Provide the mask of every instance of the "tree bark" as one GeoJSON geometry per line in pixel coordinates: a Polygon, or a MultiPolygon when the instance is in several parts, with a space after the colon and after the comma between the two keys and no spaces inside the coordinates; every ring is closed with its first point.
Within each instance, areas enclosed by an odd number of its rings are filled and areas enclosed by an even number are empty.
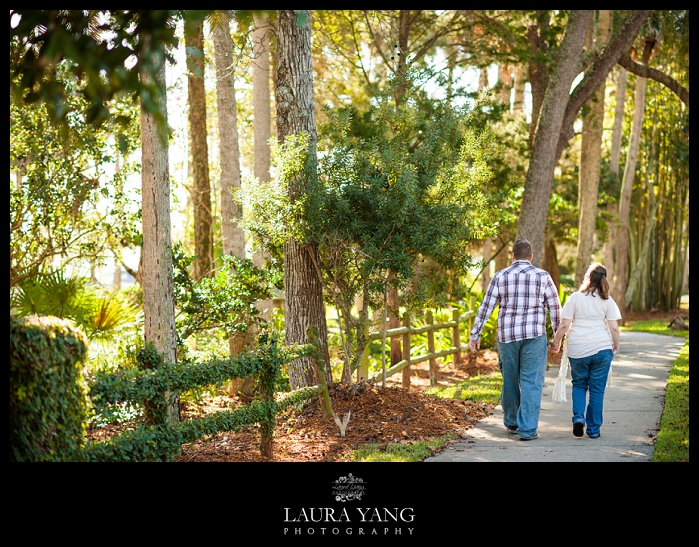
{"type": "Polygon", "coordinates": [[[549,19],[544,16],[546,10],[537,10],[537,24],[527,27],[527,36],[530,46],[530,61],[528,67],[528,76],[531,88],[532,102],[532,107],[531,122],[529,128],[529,147],[532,148],[536,134],[541,110],[550,81],[548,69],[542,59],[547,55],[548,49],[547,43],[542,37],[548,31],[549,23],[549,19]]]}
{"type": "MultiPolygon", "coordinates": [[[[579,211],[577,253],[575,273],[575,286],[579,286],[582,282],[587,269],[591,262],[595,241],[595,227],[598,210],[598,194],[600,177],[602,137],[605,103],[605,95],[606,85],[604,81],[594,93],[588,103],[588,108],[583,114],[583,130],[581,140],[581,149],[579,179],[578,206],[579,211]]],[[[599,18],[595,40],[595,46],[602,48],[608,43],[611,33],[612,10],[599,10],[599,18]]]]}
{"type": "Polygon", "coordinates": [[[689,91],[670,76],[661,71],[655,69],[644,64],[635,62],[628,53],[625,53],[619,58],[618,63],[630,72],[640,77],[648,79],[652,79],[662,84],[676,94],[689,109],[689,91]]]}
{"type": "MultiPolygon", "coordinates": [[[[241,183],[239,139],[237,121],[237,108],[235,92],[235,66],[233,62],[233,44],[228,20],[217,21],[212,30],[215,54],[216,78],[216,95],[218,120],[220,165],[221,169],[220,184],[222,247],[224,254],[244,259],[246,255],[244,231],[238,225],[242,217],[242,206],[238,201],[233,199],[233,192],[240,189],[241,183]]],[[[229,391],[232,396],[239,395],[243,401],[253,400],[254,377],[236,378],[231,380],[229,391]]],[[[229,334],[229,350],[231,355],[238,355],[253,343],[253,332],[247,331],[229,334]]]]}
{"type": "Polygon", "coordinates": [[[631,13],[626,19],[602,53],[588,69],[585,75],[572,92],[565,106],[565,114],[556,151],[556,162],[560,158],[568,143],[574,134],[574,123],[578,117],[580,110],[613,68],[623,54],[627,52],[636,38],[641,27],[653,10],[639,10],[631,13]]]}
{"type": "Polygon", "coordinates": [[[586,31],[594,12],[590,10],[573,10],[570,14],[564,37],[559,50],[553,76],[544,98],[533,144],[529,168],[527,172],[518,229],[518,237],[527,238],[532,244],[534,253],[533,264],[539,267],[544,247],[544,238],[554,171],[557,161],[556,149],[563,122],[572,82],[578,72],[586,31]]]}
{"type": "Polygon", "coordinates": [[[222,246],[224,254],[245,259],[245,244],[244,231],[238,225],[242,217],[242,207],[239,202],[233,199],[233,193],[240,189],[241,179],[239,141],[235,84],[235,67],[233,63],[233,43],[228,22],[224,24],[216,24],[213,29],[216,71],[216,91],[219,137],[219,147],[221,174],[220,183],[222,246]]]}
{"type": "MultiPolygon", "coordinates": [[[[307,166],[311,168],[304,171],[304,177],[315,177],[317,137],[314,116],[313,75],[311,48],[311,23],[309,10],[277,10],[277,32],[278,56],[276,97],[277,109],[277,134],[282,144],[287,136],[307,133],[309,137],[307,166]]],[[[306,335],[308,327],[316,327],[327,376],[331,376],[327,342],[327,331],[322,282],[316,267],[318,256],[318,246],[316,242],[302,243],[292,237],[284,246],[285,323],[286,343],[307,344],[306,335]]],[[[316,384],[315,362],[310,358],[301,358],[289,364],[288,368],[291,390],[316,384]]],[[[307,187],[314,181],[298,176],[289,186],[289,197],[292,202],[302,198],[307,187]]]]}
{"type": "MultiPolygon", "coordinates": [[[[176,363],[176,337],[174,303],[170,205],[170,185],[167,128],[158,124],[156,120],[141,106],[141,137],[142,145],[141,158],[143,242],[141,256],[144,323],[144,341],[152,344],[166,362],[176,363]]],[[[168,410],[168,419],[171,424],[180,420],[179,393],[165,393],[168,410]]],[[[163,92],[158,102],[163,118],[167,123],[167,108],[165,88],[165,60],[158,74],[157,84],[162,86],[163,92]]],[[[142,73],[141,78],[148,77],[142,73]]]]}
{"type": "Polygon", "coordinates": [[[187,50],[188,100],[189,105],[188,114],[189,140],[190,147],[189,162],[192,185],[191,190],[194,224],[194,245],[196,257],[193,266],[193,276],[195,280],[213,275],[213,219],[211,205],[211,192],[209,172],[206,115],[206,97],[204,79],[204,59],[203,23],[189,23],[185,20],[185,42],[187,50]]]}
{"type": "MultiPolygon", "coordinates": [[[[271,66],[270,61],[271,39],[271,30],[267,14],[254,17],[252,68],[253,102],[254,173],[255,178],[261,182],[270,182],[271,155],[269,141],[271,134],[271,107],[270,78],[271,66]]],[[[256,305],[266,319],[271,322],[273,305],[272,299],[257,301],[256,305]]],[[[260,251],[253,254],[253,262],[258,268],[263,268],[266,258],[264,253],[260,251]]]]}
{"type": "MultiPolygon", "coordinates": [[[[617,71],[616,86],[616,95],[615,112],[612,133],[610,161],[610,171],[616,181],[619,180],[619,174],[621,143],[627,82],[627,72],[623,67],[619,66],[617,71]]],[[[608,271],[613,273],[615,271],[616,255],[616,246],[618,215],[618,203],[609,200],[606,207],[609,218],[608,227],[608,237],[604,247],[604,264],[608,271]]]]}
{"type": "MultiPolygon", "coordinates": [[[[627,308],[626,297],[626,290],[628,285],[629,265],[629,240],[630,218],[630,206],[643,121],[645,105],[645,95],[646,79],[639,76],[636,81],[634,104],[634,115],[624,171],[619,204],[619,226],[617,234],[616,255],[616,269],[613,276],[612,294],[622,314],[621,325],[624,323],[623,315],[627,308]]],[[[643,62],[648,63],[653,46],[647,43],[643,53],[643,62]]]]}
{"type": "Polygon", "coordinates": [[[546,244],[544,249],[541,267],[550,274],[557,289],[560,287],[560,272],[558,264],[557,251],[554,238],[548,237],[546,239],[546,244]]]}
{"type": "Polygon", "coordinates": [[[514,97],[512,110],[514,115],[522,114],[524,108],[525,78],[526,71],[522,65],[516,65],[514,71],[514,97]]]}

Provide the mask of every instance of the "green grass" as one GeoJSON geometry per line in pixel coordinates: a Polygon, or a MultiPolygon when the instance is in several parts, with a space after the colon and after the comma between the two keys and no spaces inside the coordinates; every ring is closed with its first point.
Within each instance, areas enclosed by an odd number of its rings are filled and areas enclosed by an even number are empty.
{"type": "MultiPolygon", "coordinates": [[[[620,329],[624,331],[645,332],[686,338],[685,345],[670,371],[659,428],[651,461],[656,462],[689,462],[689,344],[688,331],[677,331],[667,328],[668,320],[645,320],[629,322],[620,329]]],[[[440,449],[451,440],[454,436],[446,436],[411,444],[407,443],[383,445],[365,445],[356,449],[353,455],[353,461],[366,462],[411,462],[422,461],[440,449]]],[[[479,375],[454,385],[430,388],[426,393],[435,396],[463,400],[482,401],[498,404],[502,382],[501,374],[497,372],[486,375],[479,375]]]]}
{"type": "Polygon", "coordinates": [[[374,444],[363,445],[355,450],[353,454],[353,461],[362,462],[419,462],[431,456],[454,437],[453,433],[444,436],[420,442],[382,445],[374,444]]]}
{"type": "Polygon", "coordinates": [[[475,401],[483,401],[489,403],[498,404],[502,386],[502,375],[498,372],[485,375],[478,375],[457,384],[446,386],[438,386],[427,389],[425,394],[446,398],[475,401]]]}
{"type": "MultiPolygon", "coordinates": [[[[650,320],[640,320],[638,321],[629,321],[628,325],[624,326],[620,326],[620,331],[646,332],[648,333],[659,334],[683,338],[685,338],[689,335],[687,331],[680,331],[667,328],[668,321],[650,320]]],[[[689,325],[689,320],[684,321],[689,325]]]]}
{"type": "Polygon", "coordinates": [[[665,400],[651,462],[689,462],[689,341],[688,337],[681,351],[670,372],[665,394],[665,400]]]}

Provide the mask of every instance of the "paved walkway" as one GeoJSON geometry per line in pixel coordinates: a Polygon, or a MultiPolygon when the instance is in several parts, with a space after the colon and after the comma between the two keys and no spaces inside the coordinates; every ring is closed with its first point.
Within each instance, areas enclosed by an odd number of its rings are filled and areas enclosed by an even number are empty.
{"type": "Polygon", "coordinates": [[[662,412],[663,400],[669,372],[684,344],[684,338],[652,334],[621,331],[620,349],[612,361],[611,383],[605,393],[604,421],[599,438],[575,437],[572,432],[571,389],[570,370],[566,379],[566,402],[555,402],[550,397],[559,372],[559,367],[550,367],[547,373],[542,399],[538,436],[535,440],[523,442],[516,436],[507,433],[503,424],[502,408],[498,405],[492,414],[439,454],[423,461],[430,462],[649,462],[654,450],[653,444],[662,412]]]}

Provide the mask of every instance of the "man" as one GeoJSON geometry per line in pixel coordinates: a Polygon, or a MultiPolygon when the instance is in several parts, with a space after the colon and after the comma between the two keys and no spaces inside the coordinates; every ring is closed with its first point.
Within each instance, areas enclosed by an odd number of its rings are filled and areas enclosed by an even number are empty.
{"type": "Polygon", "coordinates": [[[499,305],[497,335],[499,364],[503,379],[501,402],[504,415],[504,425],[509,433],[519,435],[519,440],[528,441],[537,438],[541,399],[546,369],[548,344],[546,325],[548,312],[554,333],[559,328],[561,306],[556,287],[549,273],[532,265],[533,253],[531,243],[524,238],[514,241],[512,262],[509,267],[496,272],[489,285],[474,322],[470,335],[470,350],[475,353],[480,347],[480,334],[495,305],[499,305]]]}

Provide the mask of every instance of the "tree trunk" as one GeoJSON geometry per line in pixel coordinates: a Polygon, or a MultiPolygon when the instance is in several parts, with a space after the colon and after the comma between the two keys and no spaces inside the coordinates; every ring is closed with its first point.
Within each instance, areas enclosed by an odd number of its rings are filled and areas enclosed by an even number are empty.
{"type": "Polygon", "coordinates": [[[533,147],[542,107],[549,84],[550,79],[548,69],[543,60],[548,54],[548,47],[547,42],[543,37],[549,32],[549,18],[545,15],[547,10],[537,10],[537,24],[529,26],[527,30],[527,36],[530,46],[530,60],[528,68],[528,78],[531,86],[532,108],[531,121],[529,127],[529,149],[533,147]]]}
{"type": "MultiPolygon", "coordinates": [[[[628,285],[630,210],[630,205],[634,181],[645,107],[645,93],[646,79],[637,75],[634,102],[634,115],[624,171],[619,204],[619,226],[617,236],[616,253],[616,269],[614,273],[612,291],[613,297],[622,313],[621,325],[624,321],[623,315],[627,308],[626,297],[626,292],[628,285]]],[[[647,64],[653,46],[644,48],[643,59],[643,64],[647,64]]]]}
{"type": "MultiPolygon", "coordinates": [[[[619,180],[620,155],[625,102],[627,82],[627,72],[623,67],[619,66],[617,71],[616,86],[616,99],[614,120],[612,132],[610,163],[610,171],[613,176],[615,181],[619,180]]],[[[604,263],[607,270],[613,274],[615,270],[616,254],[616,246],[618,215],[618,203],[609,200],[606,207],[609,218],[608,227],[608,237],[604,247],[604,263]]]]}
{"type": "Polygon", "coordinates": [[[522,114],[524,107],[524,100],[526,73],[525,68],[521,65],[516,65],[514,71],[514,97],[512,110],[514,115],[522,114]]]}
{"type": "Polygon", "coordinates": [[[190,151],[189,156],[190,173],[192,182],[191,192],[193,209],[195,258],[193,276],[195,280],[213,275],[213,221],[211,205],[211,192],[209,172],[206,115],[206,97],[204,79],[205,70],[203,40],[203,23],[199,22],[195,24],[185,21],[185,41],[187,52],[186,62],[188,77],[188,119],[190,151]]]}
{"type": "MultiPolygon", "coordinates": [[[[557,52],[551,85],[543,86],[542,68],[538,65],[530,65],[529,78],[532,88],[532,120],[530,133],[533,137],[531,144],[530,164],[527,173],[518,230],[518,235],[530,239],[534,248],[534,264],[539,265],[543,245],[554,169],[565,148],[574,134],[574,124],[582,107],[592,95],[628,48],[652,10],[639,10],[631,12],[610,43],[587,71],[584,77],[571,93],[570,88],[573,79],[578,73],[585,33],[593,12],[589,10],[574,10],[570,12],[564,38],[557,52]],[[546,94],[541,103],[541,112],[537,115],[537,106],[543,90],[546,94]],[[551,140],[558,140],[553,146],[551,140]]],[[[542,35],[533,25],[528,32],[533,60],[540,57],[540,53],[545,51],[545,41],[540,40],[542,35]]]]}
{"type": "MultiPolygon", "coordinates": [[[[388,320],[386,326],[387,329],[393,329],[401,326],[400,313],[400,303],[398,289],[391,285],[388,289],[387,306],[388,320]]],[[[400,336],[390,337],[390,367],[401,361],[403,357],[402,340],[400,336]]],[[[392,280],[393,276],[390,272],[388,278],[392,280]]]]}
{"type": "Polygon", "coordinates": [[[269,139],[271,135],[271,118],[270,69],[271,30],[269,25],[268,16],[265,14],[254,18],[252,71],[253,93],[253,121],[254,143],[254,175],[261,181],[270,181],[270,154],[269,139]]]}
{"type": "Polygon", "coordinates": [[[585,73],[585,75],[569,96],[556,150],[556,161],[558,161],[574,134],[574,124],[579,116],[580,109],[592,96],[595,91],[603,82],[619,60],[631,46],[636,38],[641,27],[653,10],[637,10],[631,12],[614,34],[612,39],[593,64],[585,73]]]}
{"type": "MultiPolygon", "coordinates": [[[[270,182],[271,154],[269,144],[272,126],[271,121],[270,66],[271,31],[267,14],[254,17],[252,68],[253,103],[254,172],[255,178],[261,182],[270,182]]],[[[272,299],[257,301],[256,305],[266,319],[271,322],[273,305],[272,299]]],[[[253,253],[253,262],[257,267],[264,268],[265,256],[262,251],[253,253]]]]}
{"type": "Polygon", "coordinates": [[[623,132],[624,107],[626,96],[626,92],[628,77],[628,73],[623,67],[619,66],[617,71],[616,86],[616,96],[615,109],[610,156],[610,171],[615,177],[619,176],[621,150],[621,144],[623,132]]]}
{"type": "MultiPolygon", "coordinates": [[[[304,171],[306,177],[316,176],[316,146],[317,138],[314,117],[313,74],[311,48],[311,23],[309,10],[277,10],[277,23],[278,58],[276,96],[277,110],[277,134],[282,144],[287,136],[307,133],[309,137],[307,166],[311,168],[304,171]]],[[[316,327],[327,377],[331,382],[327,338],[327,330],[322,283],[316,268],[318,251],[317,243],[313,242],[303,245],[292,237],[284,246],[285,326],[287,344],[306,344],[307,328],[316,327]]],[[[310,358],[301,358],[289,364],[288,369],[291,389],[315,385],[317,381],[314,361],[310,358]]],[[[306,188],[314,181],[297,177],[289,186],[289,196],[292,202],[302,198],[306,188]]]]}
{"type": "Polygon", "coordinates": [[[540,266],[544,245],[544,239],[554,172],[557,161],[556,150],[572,82],[577,74],[582,53],[585,34],[594,12],[590,10],[573,10],[570,14],[564,37],[559,50],[553,76],[545,95],[534,140],[529,168],[527,172],[518,229],[518,237],[525,237],[532,243],[534,255],[533,265],[540,266]]]}
{"type": "MultiPolygon", "coordinates": [[[[233,199],[233,193],[241,187],[239,140],[237,121],[237,109],[235,91],[235,67],[233,61],[233,44],[228,20],[215,23],[213,30],[216,72],[216,92],[219,134],[219,148],[221,172],[220,189],[221,211],[222,247],[224,255],[231,255],[242,259],[246,257],[244,231],[237,225],[242,218],[242,206],[238,201],[233,199]]],[[[232,379],[228,390],[232,396],[239,395],[243,401],[251,401],[254,397],[254,377],[232,379]]],[[[229,350],[231,355],[238,355],[253,343],[253,332],[237,332],[229,334],[229,350]]]]}
{"type": "MultiPolygon", "coordinates": [[[[594,252],[595,234],[595,227],[598,210],[598,195],[600,176],[602,137],[605,101],[605,82],[597,88],[588,103],[588,109],[583,112],[579,180],[578,207],[579,211],[577,253],[575,273],[575,286],[579,286],[582,282],[594,252]]],[[[601,48],[608,43],[611,32],[611,24],[612,14],[611,10],[600,10],[595,42],[595,46],[601,48]]]]}
{"type": "Polygon", "coordinates": [[[629,277],[629,281],[624,300],[627,303],[631,302],[636,289],[640,282],[641,275],[644,268],[650,251],[652,234],[655,224],[655,219],[659,205],[655,195],[655,191],[648,179],[646,179],[650,204],[648,212],[648,216],[641,243],[641,252],[637,261],[629,277]]]}
{"type": "Polygon", "coordinates": [[[213,29],[216,71],[216,92],[219,134],[219,148],[221,172],[220,186],[221,202],[221,222],[223,238],[222,245],[224,254],[245,259],[245,246],[244,231],[237,225],[242,217],[242,207],[239,202],[233,199],[233,193],[241,187],[241,177],[239,143],[233,57],[233,46],[228,21],[223,24],[216,24],[213,29]]]}
{"type": "Polygon", "coordinates": [[[511,245],[514,241],[511,233],[501,233],[498,237],[497,249],[499,250],[495,257],[495,270],[498,271],[507,267],[511,264],[512,258],[512,249],[511,245]]]}
{"type": "Polygon", "coordinates": [[[546,237],[546,244],[544,249],[541,268],[548,272],[551,276],[557,290],[560,286],[560,273],[558,263],[556,246],[554,238],[546,237]]]}
{"type": "MultiPolygon", "coordinates": [[[[167,108],[165,88],[165,60],[158,74],[157,84],[162,86],[163,92],[158,104],[166,124],[161,125],[141,106],[141,134],[142,148],[141,157],[143,242],[141,256],[144,324],[144,341],[152,344],[166,362],[176,363],[176,337],[174,304],[170,205],[170,186],[167,129],[167,108]]],[[[165,393],[168,410],[168,422],[173,423],[179,422],[179,393],[165,393]]]]}
{"type": "Polygon", "coordinates": [[[507,65],[498,65],[498,80],[502,86],[500,89],[499,96],[500,102],[504,105],[506,114],[510,112],[511,97],[513,84],[510,69],[507,65]]]}

